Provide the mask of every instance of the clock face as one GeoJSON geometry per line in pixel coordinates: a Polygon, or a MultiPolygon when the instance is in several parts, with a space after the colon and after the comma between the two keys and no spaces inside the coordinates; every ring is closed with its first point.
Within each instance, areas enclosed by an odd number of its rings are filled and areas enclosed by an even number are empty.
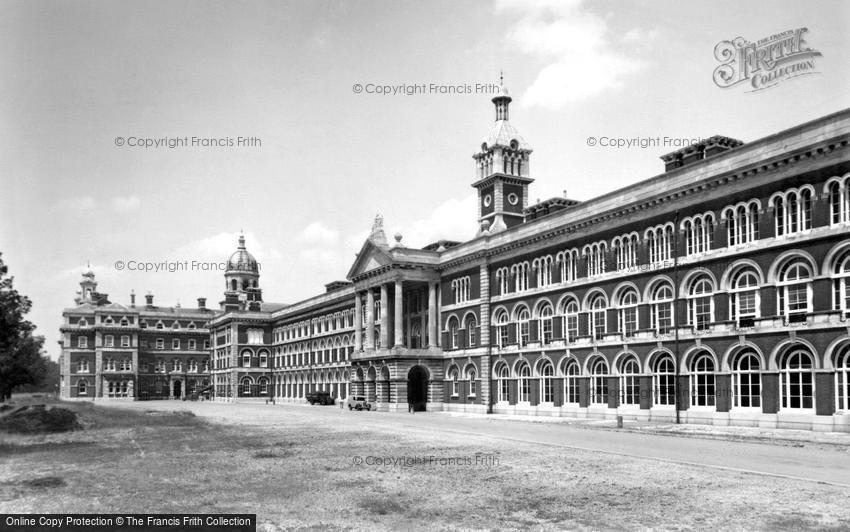
{"type": "Polygon", "coordinates": [[[489,207],[490,206],[492,202],[492,198],[490,194],[488,194],[484,197],[483,202],[483,203],[485,207],[489,207]]]}
{"type": "Polygon", "coordinates": [[[518,194],[512,193],[508,195],[508,202],[512,205],[517,205],[519,200],[519,199],[517,195],[518,194]]]}

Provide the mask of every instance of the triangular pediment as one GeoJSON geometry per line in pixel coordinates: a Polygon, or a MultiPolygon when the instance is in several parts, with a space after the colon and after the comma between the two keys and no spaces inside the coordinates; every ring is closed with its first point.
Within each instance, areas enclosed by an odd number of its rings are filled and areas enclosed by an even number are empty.
{"type": "Polygon", "coordinates": [[[374,244],[371,240],[367,240],[357,255],[357,258],[347,274],[349,280],[362,274],[382,267],[392,263],[394,261],[388,251],[374,244]]]}

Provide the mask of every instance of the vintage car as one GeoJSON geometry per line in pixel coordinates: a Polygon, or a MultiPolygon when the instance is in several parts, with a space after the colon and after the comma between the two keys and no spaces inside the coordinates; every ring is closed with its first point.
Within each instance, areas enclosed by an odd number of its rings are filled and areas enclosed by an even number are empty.
{"type": "Polygon", "coordinates": [[[349,410],[365,410],[370,411],[372,405],[368,402],[364,396],[353,396],[348,399],[348,406],[349,410]]]}

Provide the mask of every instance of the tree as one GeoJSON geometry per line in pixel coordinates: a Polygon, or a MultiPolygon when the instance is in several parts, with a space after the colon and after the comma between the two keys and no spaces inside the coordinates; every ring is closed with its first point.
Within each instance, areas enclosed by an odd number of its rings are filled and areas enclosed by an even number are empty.
{"type": "Polygon", "coordinates": [[[42,352],[44,337],[32,336],[35,326],[23,317],[30,311],[32,304],[29,298],[17,292],[13,286],[13,277],[7,276],[8,268],[4,263],[0,253],[0,401],[4,401],[11,397],[12,390],[16,385],[27,384],[39,385],[43,380],[47,370],[45,358],[42,352]]]}

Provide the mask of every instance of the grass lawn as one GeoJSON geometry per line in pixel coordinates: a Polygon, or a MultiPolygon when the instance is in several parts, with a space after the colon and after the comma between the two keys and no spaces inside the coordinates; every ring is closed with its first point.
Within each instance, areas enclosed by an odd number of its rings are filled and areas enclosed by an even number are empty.
{"type": "Polygon", "coordinates": [[[187,413],[134,410],[73,403],[61,405],[79,412],[85,430],[49,435],[27,436],[0,433],[0,512],[256,513],[265,530],[311,527],[326,529],[482,529],[486,528],[599,529],[659,528],[664,529],[850,529],[848,493],[841,488],[586,452],[572,452],[540,446],[523,447],[454,434],[396,433],[389,439],[386,433],[302,417],[278,420],[278,428],[244,425],[236,427],[212,423],[187,413]],[[448,463],[420,463],[407,466],[370,464],[372,457],[431,457],[448,463]]]}

